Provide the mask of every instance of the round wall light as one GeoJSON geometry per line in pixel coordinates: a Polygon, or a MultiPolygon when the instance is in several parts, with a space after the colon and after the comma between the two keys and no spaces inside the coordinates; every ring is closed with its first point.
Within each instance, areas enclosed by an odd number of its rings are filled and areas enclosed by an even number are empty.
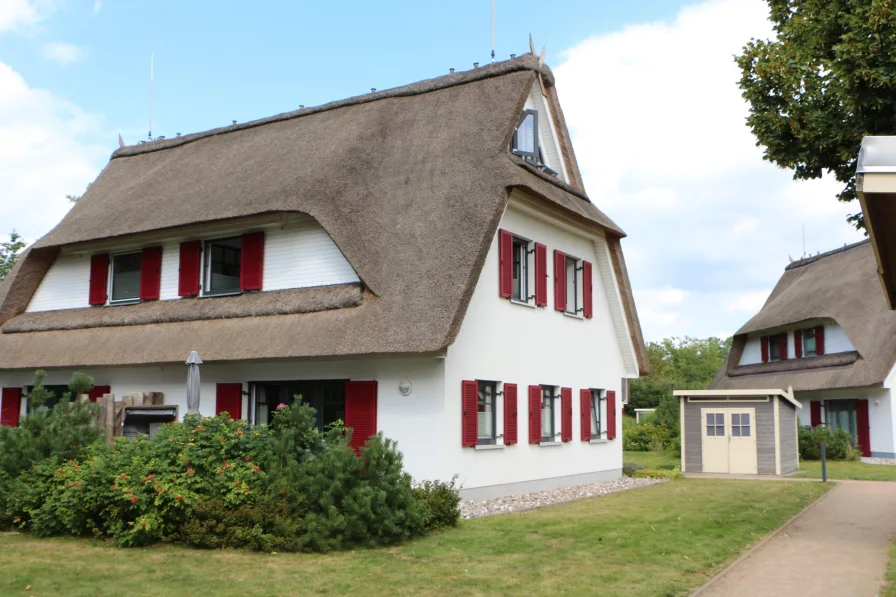
{"type": "Polygon", "coordinates": [[[400,381],[398,389],[402,396],[406,396],[410,395],[412,391],[412,385],[410,381],[406,379],[400,381]]]}

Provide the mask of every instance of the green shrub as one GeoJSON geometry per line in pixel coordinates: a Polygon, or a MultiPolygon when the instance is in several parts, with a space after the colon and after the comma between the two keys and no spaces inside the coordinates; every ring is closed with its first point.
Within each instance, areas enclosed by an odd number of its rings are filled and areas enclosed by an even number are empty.
{"type": "Polygon", "coordinates": [[[801,460],[816,460],[820,459],[820,452],[819,447],[815,440],[815,435],[812,429],[808,427],[799,426],[798,431],[798,443],[799,455],[801,460]]]}
{"type": "Polygon", "coordinates": [[[852,445],[852,437],[850,433],[842,429],[832,431],[825,427],[820,426],[813,429],[801,426],[798,431],[798,443],[801,460],[820,460],[820,443],[826,443],[826,458],[830,460],[858,460],[861,456],[860,452],[852,445]]]}
{"type": "Polygon", "coordinates": [[[421,509],[422,525],[425,532],[438,531],[456,526],[460,517],[459,505],[461,500],[459,490],[456,486],[457,475],[455,475],[450,482],[432,481],[427,480],[413,487],[413,495],[421,509]]]}
{"type": "Polygon", "coordinates": [[[624,475],[629,477],[633,477],[636,472],[640,470],[646,468],[638,463],[632,462],[624,462],[623,464],[622,471],[624,475]]]}
{"type": "Polygon", "coordinates": [[[649,423],[643,423],[630,428],[628,432],[623,434],[623,449],[627,451],[663,451],[674,449],[676,444],[676,437],[666,426],[649,423]]]}
{"type": "Polygon", "coordinates": [[[670,470],[666,469],[641,469],[634,472],[633,477],[638,478],[665,479],[677,479],[681,477],[681,473],[680,469],[677,465],[670,470]]]}

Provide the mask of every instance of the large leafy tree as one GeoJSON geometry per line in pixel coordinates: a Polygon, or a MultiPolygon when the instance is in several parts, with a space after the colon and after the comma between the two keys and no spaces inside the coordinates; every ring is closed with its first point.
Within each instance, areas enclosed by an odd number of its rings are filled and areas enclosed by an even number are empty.
{"type": "Polygon", "coordinates": [[[17,259],[20,253],[24,249],[25,244],[21,236],[14,230],[10,233],[10,240],[7,242],[0,242],[0,281],[2,281],[11,270],[17,259]]]}
{"type": "MultiPolygon", "coordinates": [[[[896,3],[892,0],[768,0],[775,34],[772,40],[751,40],[736,60],[742,72],[740,86],[751,107],[747,123],[765,151],[765,159],[793,172],[796,179],[818,179],[826,170],[844,185],[837,199],[848,202],[856,198],[855,173],[857,157],[863,135],[896,134],[896,3]]],[[[847,218],[858,228],[865,227],[861,210],[847,218]]]]}

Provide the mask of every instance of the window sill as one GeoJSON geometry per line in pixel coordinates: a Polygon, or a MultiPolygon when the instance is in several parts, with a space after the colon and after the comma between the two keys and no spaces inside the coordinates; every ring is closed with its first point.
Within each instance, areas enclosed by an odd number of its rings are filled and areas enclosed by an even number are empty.
{"type": "Polygon", "coordinates": [[[220,293],[200,294],[197,298],[215,298],[222,297],[237,296],[243,294],[243,291],[238,291],[234,292],[224,292],[220,293]]]}
{"type": "Polygon", "coordinates": [[[536,305],[530,302],[525,302],[520,300],[514,299],[510,299],[510,303],[517,305],[532,308],[536,308],[536,305]]]}
{"type": "Polygon", "coordinates": [[[485,451],[490,450],[500,450],[504,449],[505,445],[491,444],[478,444],[474,447],[476,451],[481,450],[485,451]]]}
{"type": "Polygon", "coordinates": [[[550,442],[540,442],[539,445],[541,447],[553,447],[562,446],[563,442],[552,441],[550,442]]]}
{"type": "Polygon", "coordinates": [[[580,320],[584,320],[585,319],[583,315],[568,313],[570,312],[563,311],[563,315],[567,317],[580,320]]]}
{"type": "Polygon", "coordinates": [[[603,439],[593,438],[589,440],[590,445],[591,444],[604,444],[608,443],[608,439],[603,439]]]}
{"type": "Polygon", "coordinates": [[[131,299],[123,300],[109,301],[106,306],[117,306],[132,305],[142,303],[141,299],[131,299]]]}

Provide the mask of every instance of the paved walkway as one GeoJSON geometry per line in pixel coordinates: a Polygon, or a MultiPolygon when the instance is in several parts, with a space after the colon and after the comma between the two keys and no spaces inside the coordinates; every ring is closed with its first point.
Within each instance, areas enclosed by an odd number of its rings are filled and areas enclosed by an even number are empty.
{"type": "Polygon", "coordinates": [[[839,481],[836,487],[802,515],[779,531],[776,535],[722,573],[697,593],[701,597],[773,597],[777,596],[796,597],[876,597],[885,578],[891,540],[896,529],[896,483],[859,481],[839,481]]]}

